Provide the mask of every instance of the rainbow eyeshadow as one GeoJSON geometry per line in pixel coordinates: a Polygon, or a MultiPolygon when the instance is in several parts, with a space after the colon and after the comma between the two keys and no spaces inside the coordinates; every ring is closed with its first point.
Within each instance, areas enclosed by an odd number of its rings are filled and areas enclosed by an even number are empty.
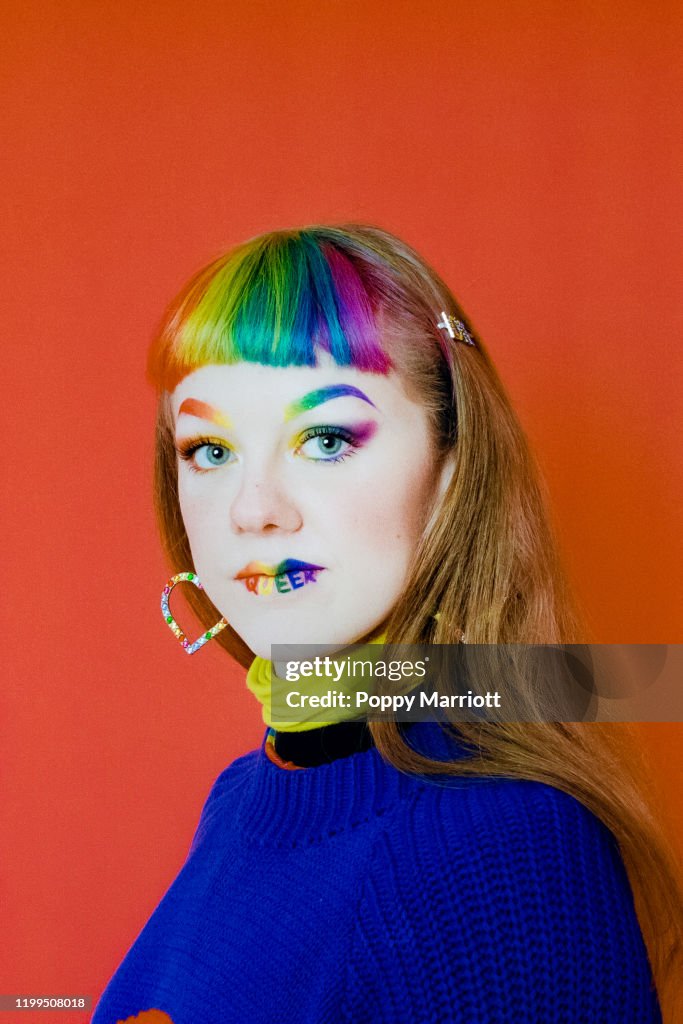
{"type": "Polygon", "coordinates": [[[358,388],[351,385],[331,385],[309,392],[301,398],[289,404],[285,410],[285,422],[325,402],[344,396],[356,397],[376,408],[373,402],[358,388]]]}
{"type": "MultiPolygon", "coordinates": [[[[372,420],[345,427],[342,430],[349,435],[348,441],[355,447],[362,447],[370,441],[378,429],[379,424],[375,420],[372,420]]],[[[312,440],[312,438],[305,439],[305,429],[303,433],[300,433],[291,439],[288,445],[290,451],[296,451],[307,440],[312,440]]],[[[337,427],[330,426],[329,431],[333,436],[337,436],[337,427]]]]}
{"type": "Polygon", "coordinates": [[[230,430],[233,426],[232,422],[226,414],[209,404],[193,398],[188,398],[182,402],[179,410],[178,415],[185,414],[197,417],[214,423],[230,430]]]}

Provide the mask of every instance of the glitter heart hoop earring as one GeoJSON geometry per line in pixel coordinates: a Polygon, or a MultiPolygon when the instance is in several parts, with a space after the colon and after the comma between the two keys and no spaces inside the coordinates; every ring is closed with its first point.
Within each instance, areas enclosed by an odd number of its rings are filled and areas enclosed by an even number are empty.
{"type": "Polygon", "coordinates": [[[178,640],[187,654],[193,654],[228,625],[227,620],[223,618],[217,623],[193,642],[189,641],[170,612],[169,607],[169,599],[171,591],[180,582],[190,582],[199,589],[204,589],[196,573],[190,572],[183,572],[173,576],[165,586],[161,598],[161,609],[165,621],[178,640]]]}

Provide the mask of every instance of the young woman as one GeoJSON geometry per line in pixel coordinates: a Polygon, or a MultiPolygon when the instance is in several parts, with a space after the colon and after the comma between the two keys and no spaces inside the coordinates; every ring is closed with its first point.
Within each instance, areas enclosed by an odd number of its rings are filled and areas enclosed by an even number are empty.
{"type": "Polygon", "coordinates": [[[427,644],[555,644],[585,640],[562,576],[533,460],[490,358],[446,285],[413,249],[390,233],[362,224],[273,232],[246,242],[198,273],[170,308],[150,352],[150,375],[159,393],[155,505],[172,573],[192,573],[187,595],[208,631],[247,670],[247,685],[262,703],[266,729],[261,746],[225,768],[208,795],[186,863],[105,990],[93,1019],[108,1024],[155,1008],[178,1024],[326,1024],[330,1022],[655,1024],[681,964],[680,889],[624,762],[612,748],[623,727],[562,723],[364,722],[353,709],[273,727],[271,644],[325,644],[340,652],[361,641],[427,644]]]}

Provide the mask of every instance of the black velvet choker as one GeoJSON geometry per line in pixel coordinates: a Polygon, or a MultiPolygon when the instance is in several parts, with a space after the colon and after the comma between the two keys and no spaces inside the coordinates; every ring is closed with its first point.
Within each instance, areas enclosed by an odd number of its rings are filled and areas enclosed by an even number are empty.
{"type": "Polygon", "coordinates": [[[295,732],[274,732],[274,749],[279,757],[300,767],[314,767],[370,748],[375,744],[366,721],[346,721],[326,725],[319,728],[295,732]]]}

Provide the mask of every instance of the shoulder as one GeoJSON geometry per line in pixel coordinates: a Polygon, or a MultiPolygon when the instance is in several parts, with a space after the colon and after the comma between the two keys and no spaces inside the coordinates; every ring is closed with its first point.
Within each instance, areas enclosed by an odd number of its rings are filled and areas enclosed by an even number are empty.
{"type": "Polygon", "coordinates": [[[238,798],[243,790],[246,779],[253,773],[256,768],[259,756],[259,750],[255,749],[237,758],[220,773],[213,783],[203,804],[197,827],[190,846],[188,857],[196,850],[209,833],[213,822],[219,818],[224,818],[226,809],[234,799],[238,798]]]}
{"type": "MultiPolygon", "coordinates": [[[[507,871],[513,871],[517,860],[525,867],[530,860],[535,874],[558,868],[558,857],[586,858],[594,862],[604,860],[620,871],[622,863],[616,839],[602,821],[581,801],[561,788],[539,781],[514,777],[451,775],[420,777],[415,787],[415,799],[405,807],[404,833],[418,833],[432,843],[433,856],[449,858],[456,850],[461,857],[471,855],[470,869],[475,869],[477,864],[489,864],[504,855],[507,871]]],[[[445,756],[457,759],[464,756],[456,741],[425,727],[420,735],[420,742],[430,744],[423,749],[438,760],[445,756]]]]}
{"type": "Polygon", "coordinates": [[[572,923],[584,936],[587,931],[602,932],[611,915],[610,929],[627,927],[636,942],[638,931],[631,888],[616,838],[603,822],[578,799],[554,786],[531,780],[486,777],[448,780],[448,785],[425,783],[405,810],[396,852],[407,873],[418,884],[425,882],[421,865],[427,861],[435,868],[430,884],[434,892],[457,889],[460,912],[480,916],[483,909],[497,917],[504,907],[515,908],[515,919],[520,927],[536,927],[562,920],[567,927],[572,923]]]}
{"type": "Polygon", "coordinates": [[[205,802],[204,811],[214,803],[232,792],[241,788],[248,777],[256,770],[260,755],[260,751],[255,749],[237,758],[222,771],[213,782],[205,802]]]}
{"type": "Polygon", "coordinates": [[[428,1018],[449,1021],[481,1020],[542,1022],[580,1020],[659,1022],[660,1018],[646,952],[635,911],[630,884],[613,834],[579,800],[552,786],[537,781],[482,777],[448,779],[449,785],[422,783],[378,840],[358,916],[354,951],[381,958],[386,947],[401,961],[426,1000],[443,999],[428,1018]],[[459,1003],[470,1006],[470,1016],[452,1010],[459,1003]]]}
{"type": "Polygon", "coordinates": [[[451,778],[425,781],[408,812],[412,817],[411,826],[431,837],[436,850],[470,852],[480,861],[504,852],[508,862],[513,853],[533,855],[534,864],[538,870],[548,861],[553,861],[561,848],[586,856],[601,856],[620,859],[615,838],[599,818],[578,799],[561,789],[539,781],[513,778],[479,777],[451,778]]]}

